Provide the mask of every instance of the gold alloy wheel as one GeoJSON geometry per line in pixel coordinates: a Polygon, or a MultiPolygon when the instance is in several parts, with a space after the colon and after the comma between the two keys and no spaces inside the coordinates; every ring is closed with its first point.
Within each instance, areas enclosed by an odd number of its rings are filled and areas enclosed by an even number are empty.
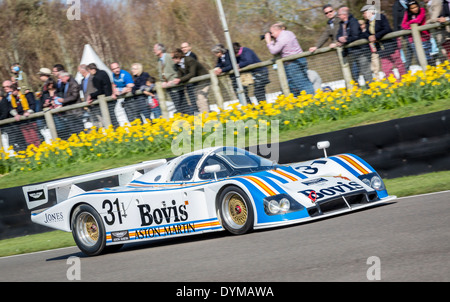
{"type": "Polygon", "coordinates": [[[248,217],[247,208],[241,196],[237,194],[234,194],[229,200],[228,204],[229,204],[228,208],[231,218],[236,224],[240,225],[244,225],[248,217]]]}
{"type": "Polygon", "coordinates": [[[97,241],[99,233],[97,224],[95,219],[91,216],[88,216],[85,223],[86,231],[87,235],[94,241],[97,241]]]}
{"type": "Polygon", "coordinates": [[[98,223],[94,216],[87,212],[82,212],[79,216],[76,222],[76,232],[77,236],[82,243],[87,246],[91,246],[95,245],[98,241],[99,237],[99,228],[98,223]]]}
{"type": "Polygon", "coordinates": [[[247,222],[249,215],[248,211],[248,207],[244,198],[240,194],[235,191],[229,191],[224,197],[222,205],[222,211],[224,222],[232,228],[238,230],[243,228],[247,222]]]}

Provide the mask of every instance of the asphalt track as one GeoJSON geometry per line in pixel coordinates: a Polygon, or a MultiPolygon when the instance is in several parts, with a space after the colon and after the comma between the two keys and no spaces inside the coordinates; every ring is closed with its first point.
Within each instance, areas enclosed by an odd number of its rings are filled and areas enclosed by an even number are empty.
{"type": "Polygon", "coordinates": [[[95,257],[86,257],[75,247],[18,256],[0,258],[0,281],[68,281],[67,274],[77,268],[77,277],[86,282],[101,281],[239,282],[346,281],[362,282],[397,281],[450,281],[450,191],[398,199],[394,202],[336,217],[282,228],[259,231],[241,236],[231,236],[224,232],[124,246],[119,252],[95,257]],[[78,267],[71,262],[72,256],[79,257],[78,267]]]}

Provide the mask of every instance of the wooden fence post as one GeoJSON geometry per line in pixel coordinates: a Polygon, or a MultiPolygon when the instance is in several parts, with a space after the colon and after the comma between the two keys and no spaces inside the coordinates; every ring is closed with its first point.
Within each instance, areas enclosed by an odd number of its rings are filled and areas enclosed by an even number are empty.
{"type": "Polygon", "coordinates": [[[162,114],[163,118],[169,119],[169,113],[167,108],[166,99],[165,89],[162,88],[161,82],[156,82],[155,85],[158,97],[159,104],[162,114]]]}
{"type": "Polygon", "coordinates": [[[223,109],[224,107],[224,102],[223,97],[221,93],[221,90],[219,85],[219,81],[217,76],[214,72],[214,70],[210,70],[209,72],[211,79],[210,77],[211,88],[213,92],[218,107],[223,109]]]}
{"type": "Polygon", "coordinates": [[[352,83],[351,85],[353,78],[351,72],[350,64],[349,64],[348,60],[345,60],[343,54],[343,48],[339,47],[336,48],[339,61],[342,71],[345,83],[346,83],[346,87],[351,90],[353,87],[352,83]]]}
{"type": "Polygon", "coordinates": [[[418,29],[418,24],[411,24],[411,27],[414,45],[418,60],[420,65],[425,72],[426,69],[428,64],[423,46],[421,35],[421,33],[418,29]]]}
{"type": "Polygon", "coordinates": [[[109,113],[108,106],[105,95],[100,95],[98,98],[100,110],[102,118],[102,123],[104,128],[108,128],[112,123],[111,122],[111,118],[109,113]]]}
{"type": "Polygon", "coordinates": [[[46,124],[50,131],[52,139],[55,140],[58,136],[58,135],[53,117],[51,110],[47,110],[44,114],[45,120],[46,120],[46,124]]]}
{"type": "Polygon", "coordinates": [[[288,96],[291,92],[288,84],[288,80],[286,74],[284,66],[284,61],[283,63],[282,59],[280,59],[276,61],[278,77],[279,77],[280,84],[282,92],[285,96],[288,96]]]}

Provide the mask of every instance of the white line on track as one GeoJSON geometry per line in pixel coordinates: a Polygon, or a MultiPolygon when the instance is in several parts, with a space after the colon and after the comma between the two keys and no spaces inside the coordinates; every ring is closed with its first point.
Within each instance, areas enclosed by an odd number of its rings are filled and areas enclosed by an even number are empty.
{"type": "Polygon", "coordinates": [[[21,254],[8,256],[0,257],[0,260],[10,258],[23,256],[37,254],[43,253],[56,251],[61,250],[69,249],[74,248],[78,248],[75,246],[70,246],[72,247],[68,247],[53,249],[49,250],[41,251],[34,252],[21,254]]]}
{"type": "Polygon", "coordinates": [[[408,198],[423,197],[433,195],[439,194],[450,193],[450,190],[446,190],[446,191],[435,192],[423,194],[407,196],[397,198],[397,200],[405,199],[408,198]]]}

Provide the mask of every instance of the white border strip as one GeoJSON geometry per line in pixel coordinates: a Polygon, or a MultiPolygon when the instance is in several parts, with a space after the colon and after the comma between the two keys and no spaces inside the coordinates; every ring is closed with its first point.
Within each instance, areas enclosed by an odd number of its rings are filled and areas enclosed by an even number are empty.
{"type": "Polygon", "coordinates": [[[39,251],[36,252],[26,253],[15,255],[0,257],[0,260],[10,258],[22,256],[38,254],[43,253],[56,251],[60,250],[71,249],[77,249],[81,254],[81,252],[76,245],[73,246],[60,248],[47,250],[39,251]]]}
{"type": "Polygon", "coordinates": [[[432,195],[447,193],[450,193],[450,190],[445,190],[447,191],[443,191],[428,193],[416,195],[412,195],[408,196],[398,197],[397,200],[408,198],[412,198],[421,197],[432,195]]]}

